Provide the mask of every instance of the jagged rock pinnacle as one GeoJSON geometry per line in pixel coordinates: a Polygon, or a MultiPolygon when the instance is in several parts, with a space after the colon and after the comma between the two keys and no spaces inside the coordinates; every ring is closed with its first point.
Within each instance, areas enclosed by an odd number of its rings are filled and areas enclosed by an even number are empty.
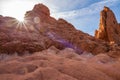
{"type": "Polygon", "coordinates": [[[100,20],[99,29],[95,31],[95,36],[96,38],[104,40],[111,43],[120,43],[120,37],[119,39],[120,35],[120,27],[113,12],[112,13],[112,9],[111,11],[108,7],[105,6],[103,10],[101,11],[100,16],[100,20]]]}

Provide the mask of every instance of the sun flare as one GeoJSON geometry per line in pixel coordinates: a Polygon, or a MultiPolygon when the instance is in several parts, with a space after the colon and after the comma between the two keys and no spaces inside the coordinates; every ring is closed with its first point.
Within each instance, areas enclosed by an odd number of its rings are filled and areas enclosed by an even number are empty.
{"type": "Polygon", "coordinates": [[[17,17],[16,19],[20,22],[24,22],[24,17],[17,17]]]}
{"type": "Polygon", "coordinates": [[[16,0],[12,0],[10,1],[9,1],[5,3],[7,5],[2,5],[2,11],[1,11],[4,16],[8,16],[16,18],[18,21],[23,22],[24,20],[24,16],[26,12],[27,11],[31,10],[33,7],[35,3],[31,1],[32,2],[28,1],[16,0]]]}

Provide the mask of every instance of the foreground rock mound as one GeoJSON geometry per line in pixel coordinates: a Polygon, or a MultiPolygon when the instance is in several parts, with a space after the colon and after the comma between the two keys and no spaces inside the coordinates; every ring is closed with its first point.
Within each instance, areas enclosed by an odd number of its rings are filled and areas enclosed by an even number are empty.
{"type": "Polygon", "coordinates": [[[3,53],[3,54],[5,53],[9,54],[18,53],[21,55],[27,52],[31,52],[30,53],[41,51],[50,47],[50,46],[54,46],[59,49],[63,49],[66,47],[74,49],[79,55],[85,51],[90,52],[94,54],[98,54],[102,52],[107,52],[109,51],[108,44],[103,41],[98,40],[91,36],[81,31],[75,29],[74,26],[63,19],[59,19],[57,20],[50,16],[50,12],[48,8],[45,5],[41,4],[36,4],[32,10],[25,13],[25,20],[24,22],[20,22],[15,19],[10,17],[6,17],[0,16],[0,54],[3,53]]]}
{"type": "Polygon", "coordinates": [[[120,68],[119,70],[120,64],[120,60],[117,60],[110,57],[105,54],[100,54],[96,56],[94,56],[89,53],[85,53],[81,55],[76,54],[74,50],[69,48],[67,48],[63,50],[59,50],[54,47],[52,47],[48,49],[41,52],[38,52],[31,55],[21,57],[16,55],[9,55],[3,58],[0,63],[0,80],[119,80],[120,78],[120,68]]]}
{"type": "Polygon", "coordinates": [[[96,30],[95,35],[96,38],[104,40],[111,43],[115,43],[120,44],[120,26],[117,21],[113,12],[112,13],[112,9],[111,11],[108,7],[104,7],[104,8],[101,12],[99,28],[100,29],[96,30]]]}

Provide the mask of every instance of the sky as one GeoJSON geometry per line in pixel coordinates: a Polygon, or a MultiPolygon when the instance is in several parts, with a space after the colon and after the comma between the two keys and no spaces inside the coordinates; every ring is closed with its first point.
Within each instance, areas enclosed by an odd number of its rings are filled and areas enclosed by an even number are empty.
{"type": "Polygon", "coordinates": [[[46,5],[50,10],[51,16],[55,17],[56,19],[61,18],[62,18],[73,24],[75,27],[76,28],[82,31],[91,35],[94,35],[94,32],[99,26],[100,12],[103,8],[105,6],[109,7],[115,14],[116,17],[118,22],[120,23],[120,0],[0,0],[0,15],[7,16],[9,16],[17,18],[21,20],[22,20],[26,11],[32,10],[32,9],[35,4],[42,3],[46,5]]]}

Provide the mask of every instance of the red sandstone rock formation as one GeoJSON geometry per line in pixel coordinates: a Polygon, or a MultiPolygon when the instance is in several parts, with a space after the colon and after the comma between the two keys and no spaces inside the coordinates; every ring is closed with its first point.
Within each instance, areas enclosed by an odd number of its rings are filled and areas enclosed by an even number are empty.
{"type": "Polygon", "coordinates": [[[104,8],[101,12],[100,17],[100,21],[99,28],[100,29],[96,30],[95,35],[96,38],[104,40],[111,43],[115,43],[119,44],[120,42],[120,27],[117,21],[113,12],[112,13],[112,9],[111,11],[108,7],[104,7],[104,8]]]}
{"type": "Polygon", "coordinates": [[[62,49],[66,47],[72,48],[76,50],[76,52],[80,54],[84,51],[90,52],[94,54],[99,54],[97,53],[105,52],[109,51],[108,45],[102,41],[100,41],[89,35],[80,31],[75,29],[74,26],[63,19],[59,19],[57,20],[50,16],[50,12],[48,8],[42,4],[36,4],[32,10],[27,12],[25,15],[25,21],[22,23],[21,23],[15,19],[14,18],[6,17],[1,16],[0,19],[0,53],[13,53],[18,52],[16,53],[23,54],[27,51],[31,53],[39,51],[41,51],[50,47],[50,46],[54,46],[58,48],[58,49],[62,49]]]}
{"type": "Polygon", "coordinates": [[[118,24],[112,12],[109,8],[105,7],[103,11],[101,13],[100,30],[96,31],[96,38],[93,37],[81,31],[75,29],[74,26],[63,19],[59,19],[57,20],[51,17],[50,13],[48,8],[42,4],[37,4],[32,10],[27,12],[25,15],[25,19],[24,23],[20,23],[15,19],[10,17],[6,17],[0,16],[0,80],[120,80],[120,59],[119,55],[120,49],[119,45],[115,44],[109,45],[104,41],[113,42],[113,41],[117,43],[119,42],[119,38],[115,38],[118,34],[115,32],[119,33],[119,27],[114,27],[112,26],[117,26],[118,24]],[[5,53],[7,53],[12,53],[9,55],[5,53]],[[81,54],[76,54],[78,53],[83,53],[81,54]],[[109,34],[113,34],[114,35],[109,35],[109,34]],[[98,38],[100,39],[95,39],[98,38]],[[104,40],[99,40],[102,39],[104,40]],[[92,55],[95,54],[97,55],[92,55]],[[21,55],[23,56],[18,56],[21,55]]]}

